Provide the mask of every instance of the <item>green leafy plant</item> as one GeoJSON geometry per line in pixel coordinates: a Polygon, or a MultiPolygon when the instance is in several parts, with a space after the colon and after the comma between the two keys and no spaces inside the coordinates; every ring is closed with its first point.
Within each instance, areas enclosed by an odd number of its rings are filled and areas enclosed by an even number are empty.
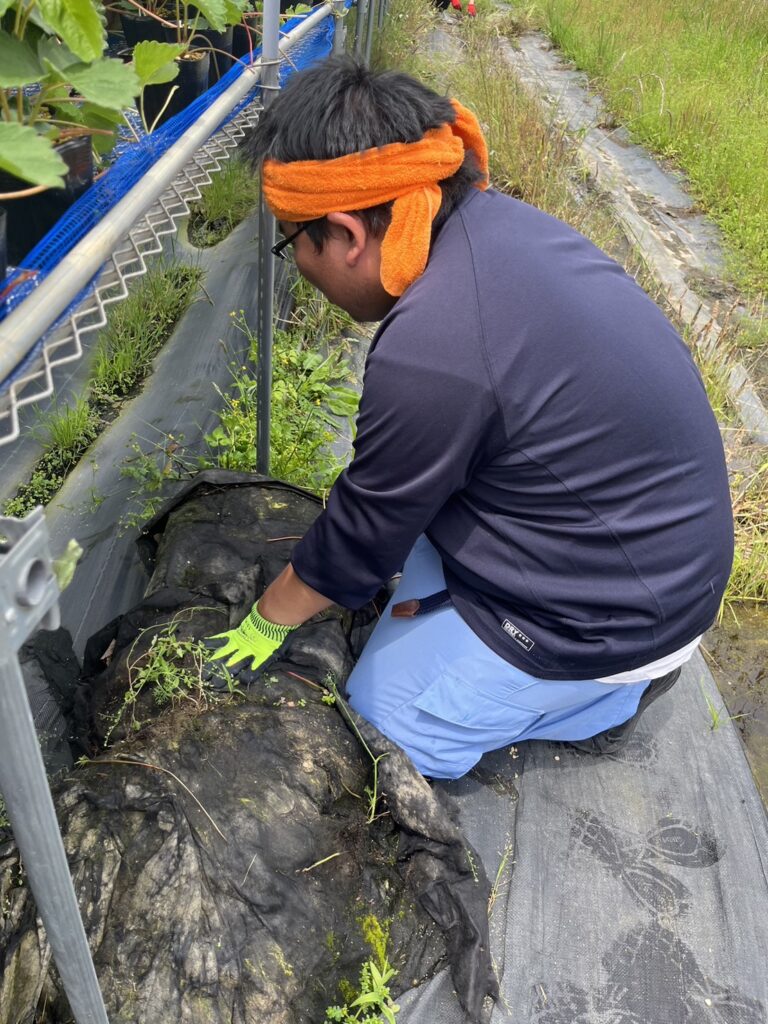
{"type": "Polygon", "coordinates": [[[1,0],[0,11],[0,169],[33,186],[42,188],[61,187],[68,167],[55,149],[55,144],[80,135],[91,135],[96,150],[105,151],[113,147],[116,127],[123,119],[123,109],[129,106],[141,89],[134,67],[102,56],[107,38],[101,5],[92,0],[1,0]]]}
{"type": "Polygon", "coordinates": [[[399,1011],[399,1005],[392,1000],[388,983],[394,978],[396,973],[390,965],[383,972],[372,960],[368,960],[362,966],[360,975],[359,994],[349,1003],[342,1005],[333,1005],[326,1009],[325,1022],[344,1024],[354,1024],[354,1022],[386,1022],[386,1024],[396,1024],[396,1015],[399,1011]]]}
{"type": "MultiPolygon", "coordinates": [[[[277,332],[273,352],[273,403],[271,429],[271,471],[274,475],[325,497],[345,462],[333,454],[330,446],[339,435],[343,424],[352,422],[358,406],[358,393],[343,382],[351,376],[342,346],[323,356],[315,350],[327,335],[336,336],[340,322],[348,322],[343,315],[313,291],[307,304],[299,304],[287,330],[277,332]]],[[[139,508],[129,508],[120,521],[124,527],[140,527],[163,503],[167,482],[185,479],[202,469],[214,467],[248,472],[256,469],[257,419],[257,380],[247,365],[232,364],[232,381],[227,390],[216,388],[223,404],[217,414],[219,423],[205,438],[210,454],[189,451],[182,436],[163,435],[155,441],[134,437],[121,472],[137,482],[129,505],[141,502],[139,508]]],[[[249,340],[251,361],[257,362],[257,342],[241,312],[230,314],[249,340]]]]}
{"type": "Polygon", "coordinates": [[[136,44],[133,54],[133,66],[140,84],[139,109],[146,131],[152,132],[172,97],[175,87],[168,91],[166,103],[152,124],[147,123],[144,106],[145,89],[149,86],[169,84],[179,76],[179,60],[196,60],[205,51],[220,53],[228,58],[231,56],[211,44],[204,32],[210,29],[218,33],[224,32],[228,26],[240,23],[247,5],[247,0],[197,0],[193,5],[179,0],[169,0],[163,3],[140,2],[136,0],[130,6],[130,11],[161,23],[167,31],[175,36],[175,42],[164,42],[145,40],[136,44]]]}
{"type": "Polygon", "coordinates": [[[381,922],[373,915],[368,914],[359,921],[362,934],[373,955],[361,965],[359,985],[356,989],[346,981],[340,985],[345,1000],[344,1004],[330,1006],[326,1011],[325,1022],[339,1022],[345,1024],[360,1022],[395,1024],[399,1007],[392,999],[389,985],[396,975],[396,971],[389,961],[388,949],[390,921],[381,922]]]}
{"type": "Polygon", "coordinates": [[[201,456],[196,459],[186,453],[184,435],[161,434],[161,440],[147,443],[146,439],[134,436],[128,447],[131,454],[124,459],[120,471],[122,477],[132,479],[136,484],[127,501],[128,509],[120,518],[120,529],[140,529],[160,508],[165,501],[168,483],[192,477],[197,471],[210,467],[210,461],[201,456]]]}
{"type": "Polygon", "coordinates": [[[140,696],[147,688],[158,706],[173,706],[187,705],[195,710],[201,711],[230,699],[238,692],[236,683],[228,673],[224,676],[227,686],[226,693],[212,689],[203,676],[208,657],[207,649],[201,641],[180,637],[179,629],[199,608],[187,608],[179,612],[168,623],[142,630],[133,642],[127,658],[128,685],[121,704],[111,721],[105,740],[105,746],[115,729],[123,720],[131,731],[138,731],[145,723],[139,716],[137,705],[140,696]],[[148,633],[153,633],[149,643],[141,653],[136,653],[137,648],[144,646],[144,639],[148,633]]]}
{"type": "MultiPolygon", "coordinates": [[[[273,351],[273,393],[271,436],[271,473],[280,478],[323,494],[328,493],[344,463],[332,454],[331,445],[341,430],[340,422],[351,423],[357,411],[359,397],[355,390],[342,382],[349,377],[350,370],[342,349],[336,348],[325,355],[318,351],[318,336],[322,337],[315,324],[302,321],[301,314],[288,330],[275,331],[273,351]]],[[[223,403],[218,426],[205,438],[217,455],[217,464],[223,468],[250,471],[256,468],[257,382],[246,366],[233,365],[232,382],[227,393],[219,391],[223,403]]],[[[235,324],[248,337],[251,361],[255,364],[258,358],[258,343],[243,314],[233,313],[235,324]]]]}

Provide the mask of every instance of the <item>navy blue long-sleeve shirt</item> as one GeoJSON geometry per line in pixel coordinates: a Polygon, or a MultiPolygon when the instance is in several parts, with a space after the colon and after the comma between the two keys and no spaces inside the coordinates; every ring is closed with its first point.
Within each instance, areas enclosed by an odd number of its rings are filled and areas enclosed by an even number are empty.
{"type": "Polygon", "coordinates": [[[361,607],[399,567],[422,531],[441,554],[452,603],[474,632],[500,656],[533,675],[553,679],[595,678],[631,670],[674,652],[703,632],[715,617],[732,562],[732,518],[721,438],[699,375],[683,342],[657,307],[622,269],[576,231],[534,208],[496,192],[472,192],[446,222],[435,240],[427,268],[382,322],[367,357],[354,457],[332,490],[327,507],[292,553],[293,567],[303,582],[345,607],[361,607]]]}

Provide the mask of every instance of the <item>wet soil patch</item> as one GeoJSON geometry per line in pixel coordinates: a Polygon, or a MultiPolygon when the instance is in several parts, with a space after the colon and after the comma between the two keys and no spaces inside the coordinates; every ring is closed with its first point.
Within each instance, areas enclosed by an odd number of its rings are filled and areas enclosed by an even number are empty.
{"type": "Polygon", "coordinates": [[[727,713],[740,733],[753,774],[764,804],[768,809],[768,610],[741,607],[734,613],[726,611],[721,625],[713,627],[706,635],[703,645],[707,659],[727,708],[727,713]]]}

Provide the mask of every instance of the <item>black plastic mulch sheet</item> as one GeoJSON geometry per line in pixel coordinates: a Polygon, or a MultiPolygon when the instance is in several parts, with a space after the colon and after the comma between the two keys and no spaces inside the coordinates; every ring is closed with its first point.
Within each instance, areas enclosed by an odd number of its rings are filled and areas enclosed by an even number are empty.
{"type": "MultiPolygon", "coordinates": [[[[737,735],[730,721],[714,730],[702,693],[713,685],[701,656],[688,665],[676,687],[647,710],[630,745],[621,754],[602,757],[579,753],[557,743],[528,743],[487,756],[469,777],[443,786],[460,805],[460,821],[494,883],[491,904],[491,950],[502,990],[491,1021],[519,1024],[766,1024],[768,1016],[768,825],[737,735]]],[[[444,975],[403,999],[402,1024],[459,1024],[462,1018],[450,996],[449,982],[444,975]]]]}
{"type": "MultiPolygon", "coordinates": [[[[207,636],[238,622],[265,584],[283,568],[293,544],[320,511],[318,501],[294,488],[248,476],[212,472],[197,479],[149,528],[141,549],[152,574],[144,601],[93,636],[87,645],[84,677],[75,702],[79,748],[92,750],[93,761],[72,773],[55,791],[59,817],[111,1024],[155,1024],[162,1020],[194,1024],[321,1024],[327,1006],[342,1000],[341,981],[355,985],[362,961],[378,958],[376,933],[388,935],[389,959],[397,969],[396,993],[449,970],[454,1003],[478,1022],[496,987],[488,953],[488,880],[455,820],[454,803],[419,776],[405,755],[364,722],[355,723],[372,755],[378,756],[381,799],[374,822],[367,824],[366,787],[371,785],[371,759],[348,722],[346,704],[328,705],[320,684],[332,677],[341,687],[375,611],[352,615],[333,608],[295,632],[280,657],[238,700],[207,704],[201,695],[175,711],[159,705],[146,686],[120,717],[116,713],[152,642],[174,620],[177,638],[207,636]]],[[[0,1023],[5,1024],[65,1024],[70,1018],[12,841],[0,846],[0,1023]]]]}

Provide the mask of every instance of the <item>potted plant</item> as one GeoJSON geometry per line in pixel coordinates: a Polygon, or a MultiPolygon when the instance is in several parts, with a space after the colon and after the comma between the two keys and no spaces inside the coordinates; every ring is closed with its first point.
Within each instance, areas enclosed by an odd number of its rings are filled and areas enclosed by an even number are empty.
{"type": "MultiPolygon", "coordinates": [[[[144,89],[141,100],[145,125],[150,130],[181,111],[206,90],[210,83],[211,53],[219,54],[223,63],[231,61],[231,41],[228,52],[215,44],[220,38],[226,39],[228,28],[241,20],[244,0],[199,0],[194,5],[178,0],[170,0],[162,16],[157,16],[163,22],[166,42],[177,47],[175,59],[179,74],[168,81],[150,84],[144,89]]],[[[221,73],[227,69],[221,66],[221,73]]]]}
{"type": "Polygon", "coordinates": [[[92,176],[92,152],[111,149],[123,109],[130,105],[141,87],[133,67],[103,56],[106,36],[102,7],[94,0],[81,0],[67,4],[54,0],[0,0],[0,161],[0,201],[7,211],[8,261],[16,265],[90,183],[92,176]]]}
{"type": "Polygon", "coordinates": [[[136,3],[131,0],[121,0],[112,9],[119,13],[121,23],[127,47],[132,47],[144,40],[165,41],[163,19],[167,5],[165,0],[146,0],[142,3],[136,3]]]}

